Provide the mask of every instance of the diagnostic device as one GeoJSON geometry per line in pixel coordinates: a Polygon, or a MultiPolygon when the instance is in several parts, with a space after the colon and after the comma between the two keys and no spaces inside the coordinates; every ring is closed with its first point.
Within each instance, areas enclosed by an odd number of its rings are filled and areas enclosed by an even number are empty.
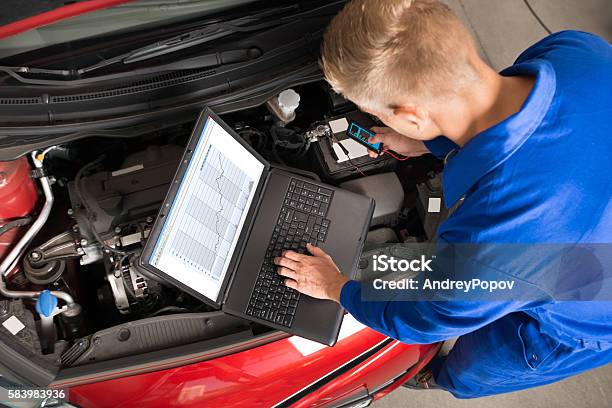
{"type": "Polygon", "coordinates": [[[369,149],[379,154],[382,152],[382,143],[376,143],[374,144],[369,142],[369,139],[375,135],[375,134],[361,126],[355,122],[351,121],[347,130],[346,133],[349,137],[355,140],[369,149]]]}

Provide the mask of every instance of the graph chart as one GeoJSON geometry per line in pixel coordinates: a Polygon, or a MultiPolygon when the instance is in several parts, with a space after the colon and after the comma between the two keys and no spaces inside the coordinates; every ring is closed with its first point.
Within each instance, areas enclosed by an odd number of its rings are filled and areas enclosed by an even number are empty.
{"type": "Polygon", "coordinates": [[[213,145],[209,145],[199,169],[193,176],[198,178],[191,184],[196,187],[185,197],[186,203],[184,216],[174,221],[179,223],[172,247],[173,254],[191,267],[215,280],[220,279],[244,212],[255,181],[213,145]]]}

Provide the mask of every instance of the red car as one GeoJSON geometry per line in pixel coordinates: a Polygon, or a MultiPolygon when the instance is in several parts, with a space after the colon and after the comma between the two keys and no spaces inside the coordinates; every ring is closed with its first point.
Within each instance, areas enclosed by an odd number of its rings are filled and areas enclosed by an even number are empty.
{"type": "Polygon", "coordinates": [[[336,346],[328,347],[225,314],[160,281],[138,267],[137,259],[176,169],[197,114],[205,106],[210,106],[266,159],[322,181],[370,194],[372,183],[384,183],[396,198],[378,205],[368,240],[373,243],[428,241],[437,222],[423,209],[428,199],[438,194],[436,180],[441,165],[432,156],[398,163],[387,157],[373,159],[363,154],[343,160],[335,145],[337,121],[352,119],[373,124],[377,122],[328,88],[317,65],[319,45],[323,30],[345,1],[251,1],[89,0],[70,3],[23,1],[12,9],[1,9],[0,44],[0,400],[10,405],[27,400],[46,400],[45,406],[110,407],[147,406],[362,407],[394,390],[428,363],[441,345],[406,345],[372,331],[346,314],[336,346]]]}

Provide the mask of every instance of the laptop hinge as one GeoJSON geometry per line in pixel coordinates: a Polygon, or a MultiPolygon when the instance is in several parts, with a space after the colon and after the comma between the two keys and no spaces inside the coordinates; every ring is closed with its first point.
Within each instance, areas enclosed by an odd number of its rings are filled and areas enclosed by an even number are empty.
{"type": "Polygon", "coordinates": [[[259,194],[256,198],[256,206],[254,211],[248,221],[247,231],[239,245],[239,250],[234,252],[232,263],[232,271],[231,269],[229,280],[225,288],[221,305],[225,304],[232,286],[236,272],[238,268],[247,243],[252,231],[257,215],[259,212],[268,183],[270,176],[270,170],[267,166],[262,175],[264,179],[264,182],[259,194]]]}

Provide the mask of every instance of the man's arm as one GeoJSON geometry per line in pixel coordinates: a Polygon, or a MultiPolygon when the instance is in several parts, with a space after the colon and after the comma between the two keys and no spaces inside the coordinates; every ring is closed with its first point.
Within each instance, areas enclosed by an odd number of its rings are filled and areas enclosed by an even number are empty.
{"type": "Polygon", "coordinates": [[[362,301],[361,292],[361,283],[354,281],[349,281],[342,288],[340,302],[347,311],[360,322],[381,333],[406,343],[428,344],[453,338],[473,331],[507,314],[520,309],[521,305],[514,302],[505,302],[445,301],[362,301]]]}
{"type": "MultiPolygon", "coordinates": [[[[456,144],[444,136],[440,136],[434,139],[423,141],[411,138],[409,135],[403,135],[388,127],[373,127],[371,130],[376,134],[368,141],[371,143],[383,143],[385,147],[394,151],[407,157],[417,157],[427,153],[431,153],[440,159],[444,159],[451,150],[458,148],[456,144]]],[[[370,157],[376,157],[379,155],[373,151],[369,151],[370,157]]]]}
{"type": "MultiPolygon", "coordinates": [[[[329,255],[319,248],[309,245],[310,256],[288,251],[274,261],[279,266],[278,273],[286,278],[286,285],[315,298],[330,299],[339,303],[360,322],[377,331],[404,342],[427,344],[456,337],[473,331],[507,314],[528,307],[534,307],[539,302],[544,303],[548,301],[540,289],[528,282],[516,281],[517,300],[500,300],[481,301],[459,300],[434,294],[433,300],[421,301],[363,301],[361,292],[362,287],[360,282],[350,280],[342,275],[329,255]]],[[[494,276],[499,272],[477,262],[470,262],[465,265],[473,276],[494,276]]]]}

